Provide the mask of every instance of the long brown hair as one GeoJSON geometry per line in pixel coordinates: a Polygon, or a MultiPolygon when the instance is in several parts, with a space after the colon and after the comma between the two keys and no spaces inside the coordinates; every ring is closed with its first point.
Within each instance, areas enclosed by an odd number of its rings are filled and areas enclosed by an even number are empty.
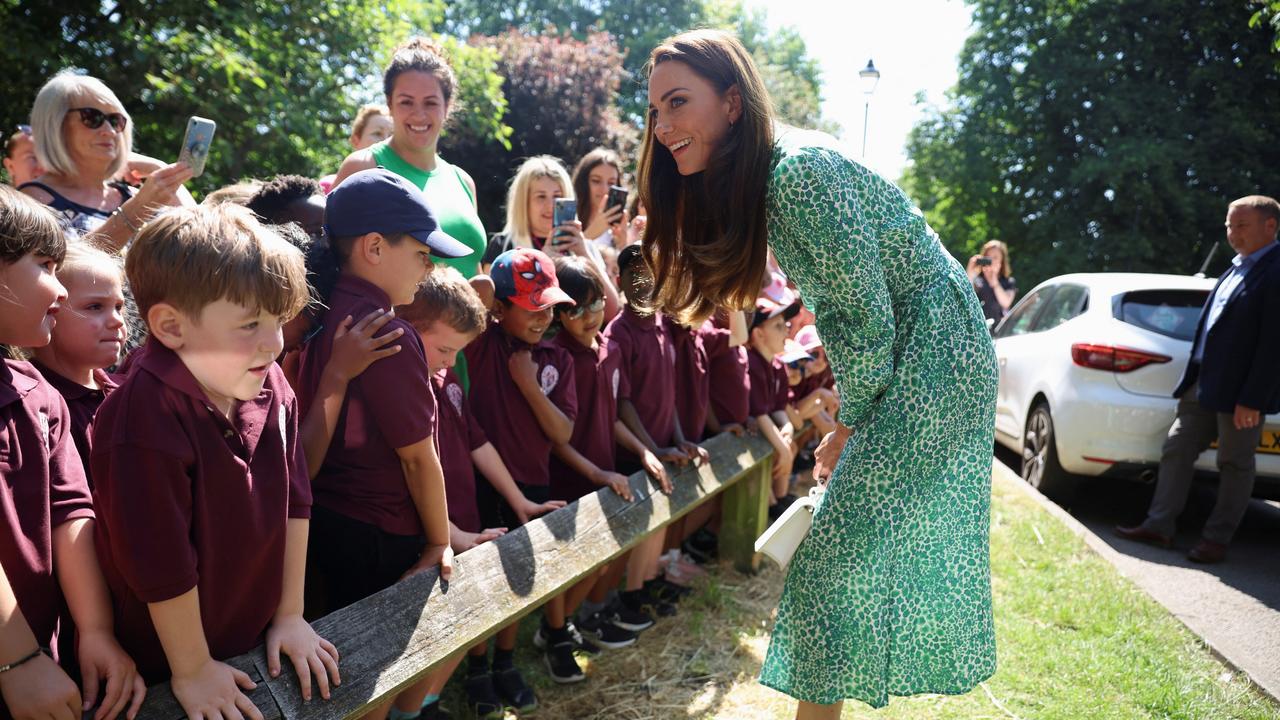
{"type": "Polygon", "coordinates": [[[768,254],[765,208],[768,179],[772,163],[774,123],[771,101],[749,53],[734,35],[720,30],[694,30],[667,39],[651,52],[646,74],[663,62],[680,61],[712,84],[721,95],[736,86],[742,99],[742,113],[712,154],[704,171],[687,177],[680,175],[671,152],[657,141],[651,121],[645,133],[637,177],[640,197],[648,215],[642,244],[654,277],[653,305],[689,326],[711,315],[718,307],[751,308],[759,292],[768,254]]]}
{"type": "Polygon", "coordinates": [[[601,147],[592,150],[581,158],[575,167],[572,174],[573,186],[577,201],[577,217],[585,225],[590,222],[595,211],[590,185],[590,173],[598,166],[604,164],[612,166],[618,173],[618,184],[622,183],[623,173],[622,162],[620,157],[615,151],[601,147]]]}

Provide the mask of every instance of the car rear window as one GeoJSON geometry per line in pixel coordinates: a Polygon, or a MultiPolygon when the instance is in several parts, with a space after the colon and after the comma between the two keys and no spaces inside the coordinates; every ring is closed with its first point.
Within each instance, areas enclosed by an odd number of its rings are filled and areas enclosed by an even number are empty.
{"type": "Polygon", "coordinates": [[[1124,294],[1116,310],[1116,317],[1123,322],[1166,336],[1186,341],[1193,341],[1200,314],[1209,294],[1208,290],[1141,290],[1124,294]]]}

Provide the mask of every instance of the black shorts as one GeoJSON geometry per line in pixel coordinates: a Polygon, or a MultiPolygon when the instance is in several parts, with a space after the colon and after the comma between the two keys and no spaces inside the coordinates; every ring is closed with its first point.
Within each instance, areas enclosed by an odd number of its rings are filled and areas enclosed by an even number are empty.
{"type": "MultiPolygon", "coordinates": [[[[526,485],[517,481],[516,484],[521,493],[530,501],[537,504],[545,503],[551,499],[550,485],[526,485]]],[[[504,526],[511,530],[523,525],[514,511],[505,500],[499,497],[499,509],[501,514],[500,518],[504,526]]]]}
{"type": "Polygon", "coordinates": [[[408,536],[387,533],[374,525],[362,522],[317,505],[313,506],[308,545],[308,616],[327,614],[364,598],[397,582],[404,573],[418,561],[425,546],[425,539],[422,535],[408,536]]]}

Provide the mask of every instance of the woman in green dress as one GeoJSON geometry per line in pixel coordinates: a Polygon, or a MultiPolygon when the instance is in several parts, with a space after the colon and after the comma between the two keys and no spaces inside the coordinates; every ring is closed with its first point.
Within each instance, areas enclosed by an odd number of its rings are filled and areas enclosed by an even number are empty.
{"type": "Polygon", "coordinates": [[[655,276],[655,304],[686,321],[704,317],[717,307],[750,307],[759,292],[769,248],[815,315],[840,395],[839,424],[818,449],[815,476],[828,484],[808,537],[799,547],[788,572],[761,683],[800,699],[797,718],[835,718],[850,697],[880,708],[894,695],[966,693],[995,671],[988,551],[990,483],[997,370],[992,343],[967,277],[901,190],[853,160],[826,135],[775,127],[767,93],[749,55],[731,34],[703,29],[667,39],[650,58],[649,118],[639,170],[641,200],[649,211],[643,245],[655,276]]]}

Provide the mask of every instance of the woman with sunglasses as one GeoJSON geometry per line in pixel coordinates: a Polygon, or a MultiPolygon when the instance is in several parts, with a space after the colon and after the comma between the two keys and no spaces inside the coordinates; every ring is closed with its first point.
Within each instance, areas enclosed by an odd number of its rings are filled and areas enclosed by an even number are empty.
{"type": "Polygon", "coordinates": [[[180,162],[149,171],[141,187],[136,190],[116,177],[129,168],[132,144],[132,121],[115,94],[98,79],[65,71],[50,79],[38,94],[32,109],[31,126],[34,134],[36,156],[46,173],[17,188],[60,213],[69,232],[87,237],[107,251],[120,252],[146,221],[165,206],[195,204],[183,185],[192,176],[191,169],[180,162]]]}

